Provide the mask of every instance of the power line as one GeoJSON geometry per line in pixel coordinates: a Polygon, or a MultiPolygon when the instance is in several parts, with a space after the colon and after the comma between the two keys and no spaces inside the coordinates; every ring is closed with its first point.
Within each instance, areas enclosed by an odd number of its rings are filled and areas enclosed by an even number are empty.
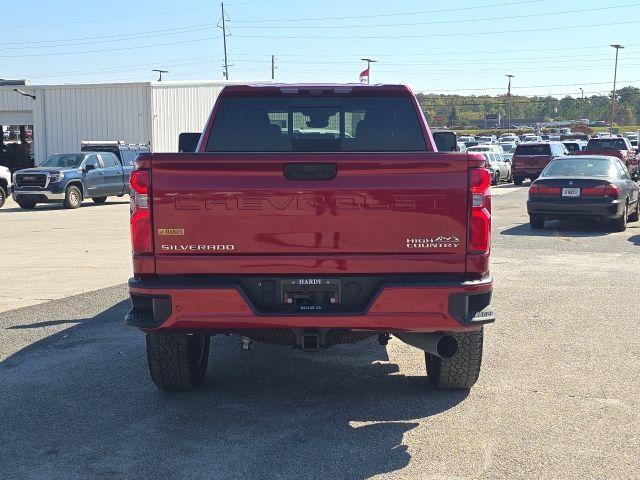
{"type": "Polygon", "coordinates": [[[580,25],[574,25],[554,27],[526,29],[477,32],[463,32],[439,34],[417,35],[399,35],[387,36],[383,35],[367,36],[285,36],[279,35],[275,36],[261,35],[235,35],[239,38],[268,39],[277,40],[324,40],[367,39],[392,39],[415,38],[434,38],[457,37],[487,36],[503,34],[513,34],[562,30],[588,28],[595,28],[627,25],[640,23],[640,21],[628,21],[626,22],[620,22],[580,25]]]}
{"type": "Polygon", "coordinates": [[[144,13],[136,14],[129,14],[125,16],[113,17],[99,17],[91,16],[90,18],[65,22],[58,22],[51,24],[42,24],[26,23],[16,27],[15,23],[10,26],[4,25],[0,27],[1,31],[13,30],[40,29],[44,27],[58,27],[64,25],[85,24],[89,23],[92,24],[110,22],[121,20],[129,20],[133,18],[169,15],[191,11],[216,8],[211,5],[204,5],[185,8],[167,11],[150,11],[147,9],[144,13]]]}
{"type": "MultiPolygon", "coordinates": [[[[632,3],[634,4],[614,5],[604,7],[584,9],[579,9],[551,12],[504,16],[498,17],[472,18],[421,22],[416,22],[389,24],[370,24],[348,25],[341,25],[336,28],[370,28],[393,27],[418,26],[464,23],[484,21],[509,20],[557,15],[584,13],[591,13],[595,11],[609,10],[613,8],[618,9],[634,7],[640,6],[640,3],[632,3]]],[[[237,29],[330,29],[337,27],[322,25],[323,26],[278,25],[276,26],[238,26],[237,29]]]]}
{"type": "Polygon", "coordinates": [[[187,26],[167,29],[155,30],[126,34],[85,37],[79,37],[67,39],[47,40],[24,42],[2,42],[2,46],[9,45],[23,45],[28,44],[27,46],[21,47],[2,48],[1,50],[11,50],[33,48],[50,48],[72,46],[92,44],[146,38],[195,32],[197,31],[210,30],[215,24],[201,24],[199,25],[187,26]],[[58,43],[61,42],[67,42],[59,45],[42,45],[46,43],[58,43]],[[77,40],[93,40],[88,42],[70,43],[77,40]]]}
{"type": "MultiPolygon", "coordinates": [[[[446,56],[459,55],[463,55],[468,57],[475,54],[481,54],[485,55],[507,53],[547,52],[549,52],[549,47],[545,48],[505,50],[468,50],[456,52],[446,52],[446,56]]],[[[442,57],[442,50],[435,52],[419,52],[397,53],[379,53],[375,56],[381,57],[430,56],[435,56],[442,57]]],[[[577,47],[570,47],[562,46],[562,51],[587,50],[591,50],[600,48],[609,50],[609,45],[603,44],[577,47]]],[[[315,54],[314,57],[336,58],[343,57],[353,58],[359,56],[361,53],[354,53],[315,54]]],[[[279,57],[302,57],[307,58],[309,54],[279,54],[279,57]]],[[[264,53],[235,53],[236,56],[264,56],[264,53]]],[[[629,44],[629,46],[638,46],[639,44],[629,44]]]]}
{"type": "Polygon", "coordinates": [[[520,0],[522,1],[497,3],[472,6],[449,8],[443,9],[427,10],[382,14],[377,14],[350,16],[334,17],[288,18],[271,19],[249,20],[237,20],[232,23],[256,23],[279,22],[317,21],[338,20],[376,18],[399,16],[404,16],[457,11],[466,11],[474,9],[488,8],[546,2],[548,0],[520,0]]]}
{"type": "Polygon", "coordinates": [[[0,55],[0,58],[12,58],[35,57],[47,57],[65,55],[87,54],[94,53],[100,53],[117,51],[132,50],[157,47],[201,42],[215,40],[219,39],[221,37],[207,37],[198,39],[179,41],[136,46],[111,48],[107,49],[66,52],[43,53],[37,54],[32,54],[30,53],[14,55],[0,55]]]}

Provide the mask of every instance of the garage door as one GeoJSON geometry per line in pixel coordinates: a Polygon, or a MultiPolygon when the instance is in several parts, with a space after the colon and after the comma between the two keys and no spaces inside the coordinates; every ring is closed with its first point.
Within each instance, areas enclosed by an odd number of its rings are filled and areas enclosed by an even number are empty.
{"type": "Polygon", "coordinates": [[[0,111],[0,125],[33,125],[33,111],[0,111]]]}

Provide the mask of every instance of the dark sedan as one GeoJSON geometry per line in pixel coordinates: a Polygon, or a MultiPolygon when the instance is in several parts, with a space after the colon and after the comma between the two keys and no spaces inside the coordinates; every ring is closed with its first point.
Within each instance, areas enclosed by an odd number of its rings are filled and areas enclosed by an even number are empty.
{"type": "Polygon", "coordinates": [[[594,156],[577,156],[557,158],[549,163],[535,182],[530,186],[527,206],[531,228],[543,228],[546,220],[563,219],[595,219],[609,222],[614,231],[625,231],[628,221],[639,221],[639,191],[626,166],[617,157],[594,156]]]}

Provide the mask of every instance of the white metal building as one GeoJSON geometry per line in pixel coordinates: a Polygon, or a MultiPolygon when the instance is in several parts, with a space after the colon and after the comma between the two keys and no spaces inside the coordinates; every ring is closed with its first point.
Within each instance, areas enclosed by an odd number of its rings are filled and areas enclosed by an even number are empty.
{"type": "Polygon", "coordinates": [[[178,133],[202,131],[216,97],[227,82],[197,82],[166,82],[60,85],[34,85],[0,86],[0,125],[33,125],[33,146],[35,163],[39,164],[48,156],[54,153],[78,151],[82,140],[122,140],[128,143],[148,143],[154,152],[177,152],[178,133]],[[34,99],[16,92],[16,88],[35,97],[34,99]]]}

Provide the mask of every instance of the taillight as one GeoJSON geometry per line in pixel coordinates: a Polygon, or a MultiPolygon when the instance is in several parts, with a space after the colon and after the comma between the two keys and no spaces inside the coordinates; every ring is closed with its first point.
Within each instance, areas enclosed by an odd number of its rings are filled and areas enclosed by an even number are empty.
{"type": "Polygon", "coordinates": [[[560,187],[551,187],[541,184],[533,183],[529,190],[529,196],[546,195],[554,196],[555,195],[559,196],[561,191],[560,187]]]}
{"type": "Polygon", "coordinates": [[[618,198],[620,193],[620,187],[614,184],[602,184],[594,187],[584,188],[581,189],[581,196],[598,197],[607,197],[618,198]]]}
{"type": "Polygon", "coordinates": [[[131,210],[131,216],[130,221],[132,248],[133,254],[153,254],[152,227],[150,210],[151,180],[149,170],[141,169],[136,169],[131,172],[130,180],[131,192],[130,196],[131,210]]]}
{"type": "Polygon", "coordinates": [[[485,168],[472,168],[470,171],[470,193],[471,211],[469,221],[469,230],[468,253],[488,253],[490,246],[491,222],[490,188],[491,182],[491,176],[489,171],[485,168]]]}

